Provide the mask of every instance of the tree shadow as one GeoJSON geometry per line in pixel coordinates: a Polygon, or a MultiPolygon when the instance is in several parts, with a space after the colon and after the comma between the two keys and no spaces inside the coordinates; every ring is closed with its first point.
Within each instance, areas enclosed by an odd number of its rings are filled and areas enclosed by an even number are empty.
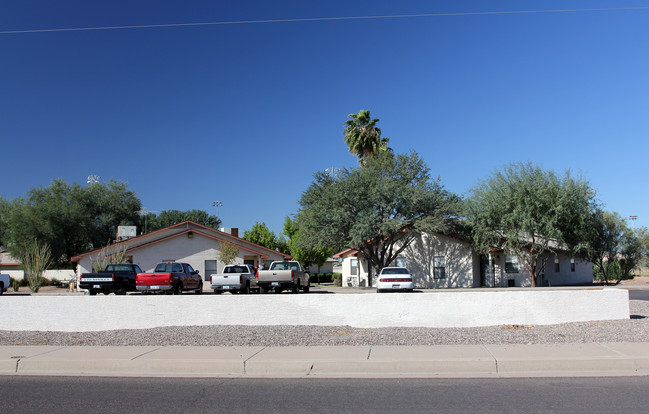
{"type": "Polygon", "coordinates": [[[474,283],[473,265],[473,252],[469,243],[453,238],[438,234],[425,234],[415,240],[404,252],[408,268],[413,276],[413,280],[418,288],[440,288],[463,287],[472,287],[474,283]],[[444,257],[444,278],[434,275],[434,257],[444,257]]]}

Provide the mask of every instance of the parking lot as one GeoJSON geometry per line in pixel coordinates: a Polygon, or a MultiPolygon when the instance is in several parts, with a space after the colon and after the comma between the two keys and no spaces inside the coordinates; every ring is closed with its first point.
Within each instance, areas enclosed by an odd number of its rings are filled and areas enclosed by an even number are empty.
{"type": "MultiPolygon", "coordinates": [[[[41,287],[37,293],[30,292],[29,287],[20,287],[19,292],[14,292],[11,288],[3,295],[40,296],[82,296],[86,294],[85,292],[70,292],[68,288],[51,286],[41,287]]],[[[376,289],[372,287],[339,287],[331,285],[312,286],[310,292],[306,295],[315,294],[342,294],[365,293],[375,293],[376,289]]],[[[214,294],[207,284],[204,288],[203,294],[208,295],[214,294]]],[[[127,295],[142,295],[138,292],[128,292],[127,295]]],[[[280,293],[283,295],[291,295],[291,292],[287,291],[280,293]]],[[[183,295],[194,295],[196,293],[188,292],[183,295]]],[[[306,293],[299,292],[301,296],[306,293]]],[[[252,295],[258,294],[257,292],[253,292],[252,295]]],[[[227,292],[225,295],[229,295],[227,292]]]]}

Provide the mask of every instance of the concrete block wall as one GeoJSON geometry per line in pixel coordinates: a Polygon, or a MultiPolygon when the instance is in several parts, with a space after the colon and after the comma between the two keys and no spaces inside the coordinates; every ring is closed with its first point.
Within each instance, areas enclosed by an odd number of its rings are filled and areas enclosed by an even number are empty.
{"type": "Polygon", "coordinates": [[[96,331],[126,329],[142,329],[166,326],[247,325],[288,325],[349,326],[365,328],[392,327],[472,327],[515,324],[526,325],[544,325],[587,321],[629,319],[628,290],[612,288],[581,290],[512,290],[490,291],[447,291],[406,294],[361,294],[317,295],[313,294],[217,295],[212,294],[171,296],[164,295],[88,296],[33,296],[1,297],[0,302],[0,330],[29,331],[96,331]]]}

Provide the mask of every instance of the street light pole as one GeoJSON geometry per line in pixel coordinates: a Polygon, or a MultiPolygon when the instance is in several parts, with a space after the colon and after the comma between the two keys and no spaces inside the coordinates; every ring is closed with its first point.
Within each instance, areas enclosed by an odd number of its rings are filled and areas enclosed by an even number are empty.
{"type": "Polygon", "coordinates": [[[633,231],[635,234],[635,222],[638,218],[638,216],[636,215],[631,215],[627,217],[632,223],[633,231]]]}
{"type": "Polygon", "coordinates": [[[218,219],[220,219],[219,214],[219,207],[222,207],[223,205],[224,204],[220,201],[213,201],[212,204],[212,206],[216,207],[216,209],[217,215],[216,215],[218,219]]]}

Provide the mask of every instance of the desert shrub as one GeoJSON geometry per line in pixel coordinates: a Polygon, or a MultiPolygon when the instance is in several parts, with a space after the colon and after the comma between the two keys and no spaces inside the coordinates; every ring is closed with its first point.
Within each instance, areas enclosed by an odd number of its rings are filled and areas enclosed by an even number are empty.
{"type": "Polygon", "coordinates": [[[19,291],[19,288],[21,284],[21,280],[18,280],[10,277],[10,284],[14,291],[15,292],[19,291]]]}
{"type": "Polygon", "coordinates": [[[26,274],[26,278],[28,282],[29,287],[32,292],[37,292],[42,285],[44,280],[43,273],[49,266],[52,260],[51,257],[51,251],[49,245],[45,244],[33,243],[21,256],[21,262],[26,274]]]}

